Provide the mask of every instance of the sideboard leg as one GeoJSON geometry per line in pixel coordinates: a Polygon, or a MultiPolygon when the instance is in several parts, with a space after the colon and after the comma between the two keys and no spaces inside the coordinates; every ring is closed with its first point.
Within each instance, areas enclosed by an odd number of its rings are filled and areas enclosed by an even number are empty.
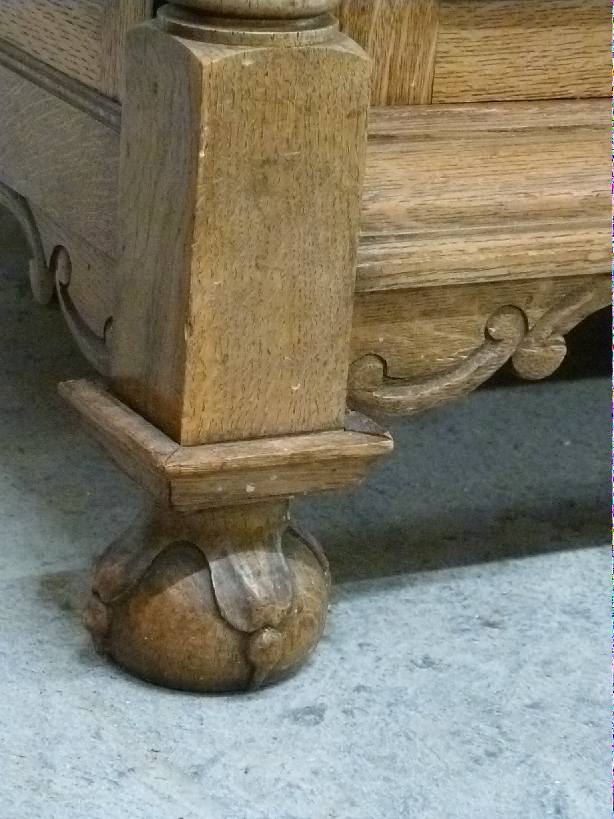
{"type": "Polygon", "coordinates": [[[92,597],[84,617],[99,652],[107,655],[133,673],[154,683],[177,689],[212,691],[255,688],[285,676],[310,655],[323,631],[328,605],[329,573],[323,553],[315,540],[295,527],[290,519],[285,501],[183,514],[158,507],[106,552],[96,568],[92,597]]]}
{"type": "Polygon", "coordinates": [[[345,415],[360,198],[365,154],[370,62],[360,47],[338,32],[327,1],[198,0],[162,7],[157,21],[135,27],[127,36],[126,93],[123,107],[120,185],[121,250],[110,339],[110,395],[88,384],[65,385],[64,392],[118,464],[153,493],[157,506],[150,516],[102,557],[86,619],[99,650],[139,676],[170,687],[211,691],[249,688],[277,679],[296,667],[315,646],[324,626],[328,595],[328,571],[319,545],[289,520],[288,501],[293,495],[356,484],[372,460],[391,450],[391,439],[362,419],[345,415]]]}

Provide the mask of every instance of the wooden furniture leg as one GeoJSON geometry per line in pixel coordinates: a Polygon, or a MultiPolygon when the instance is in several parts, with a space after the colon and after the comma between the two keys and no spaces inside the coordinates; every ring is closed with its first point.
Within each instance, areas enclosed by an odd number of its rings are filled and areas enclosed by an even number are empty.
{"type": "Polygon", "coordinates": [[[316,541],[301,532],[289,519],[286,500],[185,514],[158,506],[104,555],[97,567],[91,601],[84,617],[100,653],[109,654],[130,671],[172,688],[219,690],[253,687],[283,676],[311,653],[323,631],[327,607],[329,578],[326,560],[316,541]]]}
{"type": "Polygon", "coordinates": [[[98,567],[86,620],[100,649],[131,671],[156,683],[192,690],[228,690],[262,684],[283,675],[303,660],[322,633],[327,607],[328,574],[320,546],[288,519],[288,497],[357,482],[373,459],[391,450],[391,439],[364,419],[346,416],[346,392],[360,194],[364,160],[370,65],[362,50],[336,29],[336,21],[326,13],[328,1],[210,0],[163,7],[157,21],[133,28],[127,39],[126,98],[123,106],[120,187],[121,254],[110,337],[111,395],[87,383],[68,383],[61,389],[116,461],[154,494],[155,508],[145,521],[106,553],[98,567]],[[206,12],[234,16],[207,18],[206,12]]]}

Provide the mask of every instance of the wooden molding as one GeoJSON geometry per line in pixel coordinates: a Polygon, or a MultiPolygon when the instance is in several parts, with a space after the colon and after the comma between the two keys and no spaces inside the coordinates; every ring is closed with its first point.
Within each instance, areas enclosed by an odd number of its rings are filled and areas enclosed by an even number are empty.
{"type": "Polygon", "coordinates": [[[42,208],[56,222],[113,258],[117,257],[118,217],[119,134],[86,109],[74,106],[73,101],[61,98],[43,86],[0,64],[0,99],[2,103],[0,137],[0,180],[29,201],[30,207],[42,208]]]}
{"type": "MultiPolygon", "coordinates": [[[[236,16],[210,17],[183,7],[170,4],[160,8],[156,20],[166,32],[185,38],[205,42],[232,45],[269,47],[273,46],[279,48],[319,44],[334,37],[339,27],[337,19],[327,12],[307,19],[297,19],[296,15],[277,19],[271,19],[265,15],[256,19],[246,19],[236,16]]],[[[293,2],[289,8],[300,9],[301,5],[293,2]]],[[[233,4],[240,6],[243,0],[233,0],[233,4]]],[[[321,2],[323,7],[327,7],[328,2],[321,2]]],[[[220,0],[220,4],[225,4],[228,0],[220,0]]],[[[258,0],[253,5],[258,5],[258,0]]]]}
{"type": "Polygon", "coordinates": [[[60,384],[60,393],[77,411],[91,433],[115,462],[129,475],[144,487],[160,502],[183,512],[228,505],[342,488],[360,483],[375,460],[391,452],[393,445],[390,435],[370,422],[350,416],[344,430],[187,447],[180,446],[98,385],[85,381],[73,381],[60,384]]]}
{"type": "Polygon", "coordinates": [[[356,291],[360,293],[431,286],[596,274],[610,270],[610,208],[609,100],[526,102],[387,108],[371,108],[357,269],[356,291]]]}
{"type": "Polygon", "coordinates": [[[269,20],[297,20],[305,18],[313,20],[318,16],[330,11],[336,6],[336,0],[179,0],[170,4],[172,9],[176,7],[189,9],[194,18],[202,17],[235,18],[253,21],[262,19],[269,20]]]}
{"type": "Polygon", "coordinates": [[[147,20],[152,14],[152,0],[0,0],[0,38],[50,68],[106,97],[120,99],[123,88],[123,74],[124,36],[130,25],[147,20]]]}
{"type": "Polygon", "coordinates": [[[121,123],[121,108],[120,104],[65,74],[61,71],[46,64],[17,47],[0,38],[0,65],[1,65],[56,97],[64,101],[98,121],[119,132],[121,123]]]}

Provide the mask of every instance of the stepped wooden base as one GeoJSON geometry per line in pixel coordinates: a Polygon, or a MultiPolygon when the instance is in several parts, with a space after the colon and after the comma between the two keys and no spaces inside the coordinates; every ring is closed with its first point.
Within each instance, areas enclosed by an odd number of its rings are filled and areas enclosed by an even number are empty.
{"type": "Polygon", "coordinates": [[[303,662],[315,647],[323,631],[328,606],[329,576],[326,560],[317,542],[290,522],[286,501],[268,504],[226,508],[185,515],[158,508],[106,552],[96,569],[92,597],[84,618],[99,652],[110,657],[130,672],[158,685],[193,691],[222,691],[255,688],[285,676],[303,662]]]}

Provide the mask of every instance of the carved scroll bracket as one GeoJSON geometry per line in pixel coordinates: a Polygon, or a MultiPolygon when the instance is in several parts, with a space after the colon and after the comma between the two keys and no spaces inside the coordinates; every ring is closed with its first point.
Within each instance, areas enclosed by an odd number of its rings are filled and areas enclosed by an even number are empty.
{"type": "Polygon", "coordinates": [[[110,373],[110,357],[106,338],[112,326],[112,319],[108,320],[105,329],[105,338],[98,337],[81,316],[70,295],[69,288],[72,271],[72,263],[67,249],[62,246],[57,246],[52,253],[50,264],[51,273],[55,280],[59,305],[66,323],[81,352],[88,361],[101,375],[108,377],[110,373]]]}
{"type": "Polygon", "coordinates": [[[562,362],[566,353],[564,335],[590,314],[611,304],[611,285],[609,276],[595,277],[584,287],[576,289],[554,304],[530,329],[527,317],[520,308],[510,305],[501,307],[491,315],[486,323],[484,343],[455,368],[430,378],[418,380],[404,380],[388,377],[386,360],[377,355],[366,355],[354,362],[350,369],[348,389],[348,404],[353,408],[372,413],[395,415],[411,415],[431,408],[469,393],[496,372],[510,357],[516,371],[521,377],[532,380],[546,377],[552,374],[562,362]]]}
{"type": "Polygon", "coordinates": [[[101,338],[94,333],[80,314],[70,295],[69,288],[72,271],[71,257],[64,246],[55,246],[48,264],[44,247],[36,221],[26,199],[0,182],[0,206],[8,209],[18,221],[29,246],[31,254],[29,265],[29,278],[34,299],[38,304],[48,305],[56,292],[63,316],[80,350],[85,357],[100,374],[108,377],[110,370],[109,355],[106,337],[111,327],[110,318],[105,329],[105,338],[101,338]]]}
{"type": "Polygon", "coordinates": [[[592,285],[579,291],[575,291],[569,294],[547,311],[525,336],[512,357],[512,363],[516,372],[524,379],[537,380],[549,376],[560,366],[567,352],[564,336],[579,323],[593,313],[611,304],[612,293],[610,276],[597,278],[592,285]]]}
{"type": "Polygon", "coordinates": [[[432,408],[442,403],[455,399],[479,386],[509,359],[525,334],[527,325],[524,313],[518,307],[506,306],[493,313],[486,323],[484,343],[455,369],[430,379],[411,381],[403,381],[386,377],[386,362],[378,356],[368,354],[352,364],[350,370],[348,403],[352,408],[372,412],[393,415],[409,415],[432,408]]]}
{"type": "Polygon", "coordinates": [[[31,256],[29,263],[29,279],[34,299],[38,304],[45,305],[51,301],[54,293],[54,278],[46,263],[44,250],[38,229],[33,215],[26,199],[5,185],[0,182],[0,206],[8,209],[18,222],[29,245],[31,256]]]}

